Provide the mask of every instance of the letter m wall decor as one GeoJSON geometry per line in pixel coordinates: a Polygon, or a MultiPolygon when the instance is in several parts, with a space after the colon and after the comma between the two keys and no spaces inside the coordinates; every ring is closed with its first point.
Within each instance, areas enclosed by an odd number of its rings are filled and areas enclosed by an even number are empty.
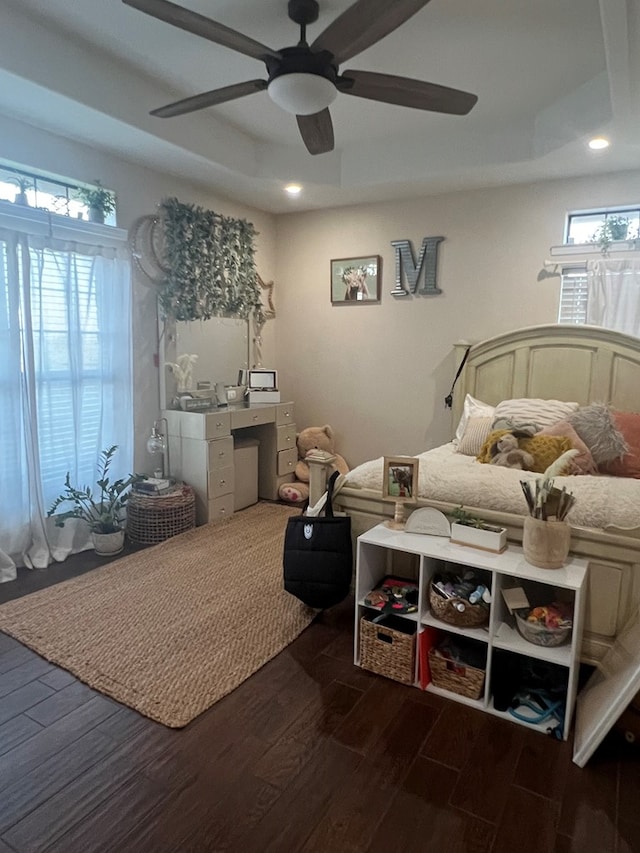
{"type": "Polygon", "coordinates": [[[424,237],[417,263],[416,262],[410,240],[401,240],[391,241],[395,254],[395,286],[390,294],[394,296],[407,296],[410,292],[415,294],[417,292],[421,295],[436,295],[442,293],[436,283],[438,244],[445,239],[441,236],[424,237]],[[423,284],[418,291],[418,282],[424,269],[423,284]],[[403,284],[403,271],[409,286],[409,291],[403,284]]]}

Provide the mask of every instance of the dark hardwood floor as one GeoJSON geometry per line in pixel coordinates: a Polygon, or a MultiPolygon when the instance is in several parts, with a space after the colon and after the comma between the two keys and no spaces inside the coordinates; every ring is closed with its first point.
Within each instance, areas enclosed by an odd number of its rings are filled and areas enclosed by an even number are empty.
{"type": "MultiPolygon", "coordinates": [[[[321,615],[294,643],[223,700],[180,731],[167,729],[108,699],[0,632],[0,853],[102,853],[206,853],[217,851],[330,853],[416,851],[456,853],[629,853],[640,850],[640,753],[613,731],[584,770],[571,763],[571,746],[469,708],[365,672],[352,665],[352,605],[350,601],[321,615]]],[[[18,581],[0,585],[0,603],[106,563],[87,551],[45,571],[21,571],[18,581]]]]}

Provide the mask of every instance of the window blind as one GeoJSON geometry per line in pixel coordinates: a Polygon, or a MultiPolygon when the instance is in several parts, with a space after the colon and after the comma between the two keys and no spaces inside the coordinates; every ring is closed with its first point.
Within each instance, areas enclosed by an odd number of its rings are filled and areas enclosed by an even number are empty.
{"type": "Polygon", "coordinates": [[[558,322],[570,324],[585,324],[587,314],[587,275],[585,267],[577,269],[563,269],[561,280],[561,289],[558,322]]]}

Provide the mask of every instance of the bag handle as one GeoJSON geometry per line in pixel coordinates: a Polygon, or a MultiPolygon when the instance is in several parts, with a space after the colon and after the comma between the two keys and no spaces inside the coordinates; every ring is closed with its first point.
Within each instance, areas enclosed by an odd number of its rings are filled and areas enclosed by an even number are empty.
{"type": "Polygon", "coordinates": [[[332,502],[332,497],[334,493],[336,482],[340,475],[339,471],[335,471],[331,476],[327,482],[327,489],[314,506],[308,506],[302,511],[302,515],[313,517],[319,516],[324,508],[326,517],[334,517],[332,502]]]}
{"type": "Polygon", "coordinates": [[[327,499],[325,507],[325,516],[333,518],[334,514],[332,504],[332,498],[336,481],[339,475],[339,471],[335,470],[327,482],[327,499]]]}

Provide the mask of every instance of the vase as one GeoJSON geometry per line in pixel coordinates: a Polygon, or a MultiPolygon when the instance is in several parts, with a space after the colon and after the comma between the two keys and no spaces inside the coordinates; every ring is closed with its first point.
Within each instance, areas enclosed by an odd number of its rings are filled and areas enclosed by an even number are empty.
{"type": "Polygon", "coordinates": [[[89,221],[94,223],[103,224],[105,218],[103,210],[101,208],[93,207],[89,207],[89,221]]]}
{"type": "Polygon", "coordinates": [[[110,533],[100,533],[92,532],[91,536],[96,554],[103,556],[111,556],[121,552],[124,547],[125,530],[120,530],[110,533]]]}
{"type": "Polygon", "coordinates": [[[525,558],[530,564],[543,569],[559,569],[566,563],[570,548],[571,527],[566,521],[547,521],[526,516],[524,520],[523,533],[523,549],[525,558]]]}

